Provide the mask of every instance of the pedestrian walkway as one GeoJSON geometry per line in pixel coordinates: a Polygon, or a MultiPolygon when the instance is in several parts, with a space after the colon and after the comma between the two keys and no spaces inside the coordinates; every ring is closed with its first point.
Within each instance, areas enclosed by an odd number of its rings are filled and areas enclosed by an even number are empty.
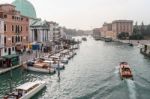
{"type": "Polygon", "coordinates": [[[150,44],[150,40],[114,40],[117,41],[128,44],[129,43],[131,43],[136,46],[139,44],[145,45],[146,44],[150,44]]]}
{"type": "MultiPolygon", "coordinates": [[[[36,55],[36,53],[34,52],[32,53],[28,54],[30,53],[25,53],[22,55],[20,55],[20,63],[23,63],[24,64],[29,60],[36,58],[36,56],[40,56],[45,56],[49,54],[52,55],[57,54],[52,52],[50,53],[38,52],[38,54],[36,55]]],[[[18,64],[20,65],[9,67],[11,68],[0,68],[0,74],[10,71],[12,69],[13,69],[17,68],[21,66],[21,64],[18,64]]],[[[59,50],[58,53],[61,51],[63,50],[59,50]]]]}
{"type": "Polygon", "coordinates": [[[11,70],[12,69],[14,69],[20,67],[20,65],[16,65],[18,66],[15,66],[7,68],[0,68],[0,74],[2,74],[11,70]]]}

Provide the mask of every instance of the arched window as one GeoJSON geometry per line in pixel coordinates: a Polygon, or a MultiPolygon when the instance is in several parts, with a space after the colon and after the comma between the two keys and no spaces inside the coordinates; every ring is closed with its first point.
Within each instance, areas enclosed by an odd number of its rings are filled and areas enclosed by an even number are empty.
{"type": "Polygon", "coordinates": [[[17,43],[18,41],[17,36],[15,37],[16,41],[17,43]]]}
{"type": "Polygon", "coordinates": [[[20,42],[20,36],[18,36],[18,42],[20,42]]]}
{"type": "Polygon", "coordinates": [[[4,37],[4,42],[6,45],[6,37],[4,37]]]}
{"type": "Polygon", "coordinates": [[[12,36],[12,43],[14,43],[14,36],[12,36]]]}

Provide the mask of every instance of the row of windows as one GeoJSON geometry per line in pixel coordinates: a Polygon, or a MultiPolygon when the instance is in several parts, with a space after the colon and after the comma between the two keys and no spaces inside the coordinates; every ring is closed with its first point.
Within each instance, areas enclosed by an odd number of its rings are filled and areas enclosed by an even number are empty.
{"type": "MultiPolygon", "coordinates": [[[[23,41],[23,37],[21,36],[12,36],[12,43],[22,42],[23,41]]],[[[4,42],[6,45],[7,39],[7,37],[4,37],[4,42]]],[[[26,38],[26,41],[28,41],[28,35],[26,38]]]]}
{"type": "Polygon", "coordinates": [[[121,32],[121,30],[126,31],[124,30],[129,31],[130,27],[127,25],[122,25],[118,28],[121,32]]]}
{"type": "MultiPolygon", "coordinates": [[[[5,48],[4,52],[5,50],[5,53],[7,53],[8,49],[11,49],[11,48],[5,48]]],[[[13,47],[12,46],[12,51],[15,51],[15,47],[13,47]]]]}
{"type": "MultiPolygon", "coordinates": [[[[25,19],[23,17],[13,16],[12,15],[12,19],[15,20],[19,21],[23,21],[25,19]]],[[[3,18],[7,18],[7,17],[6,13],[4,16],[3,14],[3,18]]],[[[28,18],[26,18],[27,23],[28,22],[28,18]]]]}
{"type": "Polygon", "coordinates": [[[12,36],[12,43],[18,42],[22,42],[22,36],[12,36]]]}
{"type": "MultiPolygon", "coordinates": [[[[12,25],[12,31],[16,33],[19,33],[23,31],[23,27],[18,25],[12,25]]],[[[8,25],[4,24],[4,31],[7,31],[7,26],[8,25]]],[[[26,31],[28,31],[28,27],[26,27],[26,31]]]]}

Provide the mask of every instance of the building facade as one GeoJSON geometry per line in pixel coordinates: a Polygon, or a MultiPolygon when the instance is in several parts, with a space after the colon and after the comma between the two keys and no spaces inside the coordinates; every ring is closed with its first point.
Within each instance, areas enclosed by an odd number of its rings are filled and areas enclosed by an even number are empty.
{"type": "MultiPolygon", "coordinates": [[[[59,45],[60,43],[60,41],[63,36],[63,31],[61,27],[60,27],[58,23],[52,21],[48,22],[50,21],[42,21],[41,19],[37,18],[36,13],[36,11],[34,7],[30,1],[28,0],[16,0],[13,2],[12,3],[15,7],[16,5],[16,9],[22,13],[20,14],[24,14],[22,15],[29,17],[29,43],[30,41],[29,45],[31,45],[37,43],[40,45],[40,49],[49,48],[51,49],[55,49],[55,45],[59,45]]],[[[28,46],[29,50],[30,49],[32,48],[28,46]]]]}
{"type": "Polygon", "coordinates": [[[49,38],[51,41],[56,42],[60,40],[60,39],[64,37],[65,34],[62,27],[60,27],[58,23],[54,22],[50,21],[52,22],[48,22],[49,24],[49,38]]]}
{"type": "Polygon", "coordinates": [[[4,48],[4,20],[2,19],[0,19],[0,57],[3,56],[4,48]]]}
{"type": "Polygon", "coordinates": [[[104,23],[102,29],[100,30],[101,32],[101,36],[105,38],[108,38],[117,39],[118,34],[122,33],[120,32],[125,32],[130,34],[128,35],[132,35],[133,31],[133,21],[131,20],[116,20],[111,23],[104,23]]]}
{"type": "Polygon", "coordinates": [[[41,43],[46,43],[48,40],[49,26],[47,22],[45,21],[40,20],[42,19],[31,19],[29,20],[33,22],[30,23],[30,36],[29,34],[30,38],[30,43],[36,42],[41,43]]]}
{"type": "Polygon", "coordinates": [[[4,21],[4,45],[5,47],[3,53],[2,57],[3,56],[14,54],[16,54],[16,52],[23,50],[25,50],[27,46],[28,42],[29,25],[29,21],[28,17],[22,16],[19,11],[17,11],[15,10],[15,6],[14,6],[10,4],[1,4],[0,7],[0,19],[1,17],[4,21]]]}

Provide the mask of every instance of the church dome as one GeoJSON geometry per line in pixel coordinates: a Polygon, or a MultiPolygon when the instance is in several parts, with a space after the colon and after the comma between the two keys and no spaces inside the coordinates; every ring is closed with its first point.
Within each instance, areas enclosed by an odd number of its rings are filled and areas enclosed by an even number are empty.
{"type": "Polygon", "coordinates": [[[36,18],[36,12],[34,6],[27,0],[15,0],[15,1],[11,3],[15,6],[16,6],[16,10],[19,11],[20,11],[21,15],[28,16],[26,17],[36,18]]]}

